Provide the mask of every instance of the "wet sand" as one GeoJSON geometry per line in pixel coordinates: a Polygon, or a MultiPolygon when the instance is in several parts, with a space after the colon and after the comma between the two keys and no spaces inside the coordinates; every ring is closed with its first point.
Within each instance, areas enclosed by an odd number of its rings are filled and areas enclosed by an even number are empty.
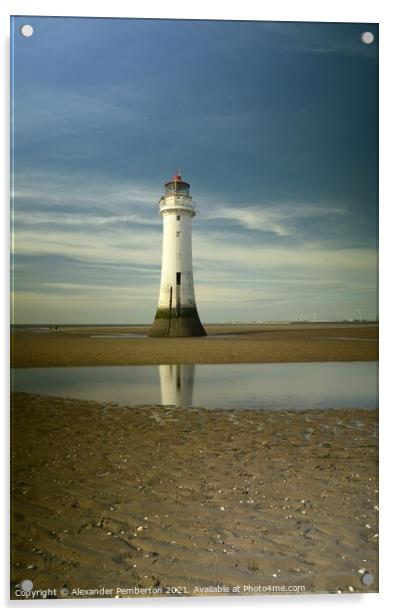
{"type": "Polygon", "coordinates": [[[168,407],[131,408],[19,393],[13,395],[12,470],[13,537],[12,588],[23,579],[32,579],[35,588],[64,588],[73,599],[72,588],[91,589],[103,587],[119,593],[116,588],[138,589],[140,593],[166,595],[166,587],[177,587],[180,594],[205,594],[204,586],[238,586],[243,594],[245,586],[272,588],[304,586],[306,592],[378,592],[377,470],[377,413],[373,411],[300,411],[296,412],[214,411],[168,407]],[[361,581],[364,570],[374,574],[373,584],[365,587],[361,581]]]}
{"type": "Polygon", "coordinates": [[[209,336],[201,338],[91,338],[95,335],[127,333],[143,334],[147,332],[148,327],[97,327],[75,326],[63,327],[58,331],[16,331],[12,336],[12,367],[88,366],[101,365],[142,365],[195,363],[200,364],[223,363],[299,362],[350,361],[373,361],[378,359],[378,327],[374,324],[312,324],[270,325],[231,325],[205,326],[209,336]]]}

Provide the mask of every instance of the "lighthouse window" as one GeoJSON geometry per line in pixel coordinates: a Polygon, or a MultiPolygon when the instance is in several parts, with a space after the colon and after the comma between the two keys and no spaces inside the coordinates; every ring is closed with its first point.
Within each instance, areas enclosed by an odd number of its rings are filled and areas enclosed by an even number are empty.
{"type": "Polygon", "coordinates": [[[174,191],[175,189],[175,184],[174,182],[170,182],[165,185],[165,191],[166,193],[170,193],[174,191]]]}
{"type": "Polygon", "coordinates": [[[181,285],[181,272],[177,272],[176,275],[176,283],[177,285],[181,285]]]}
{"type": "Polygon", "coordinates": [[[177,237],[180,237],[180,231],[177,231],[176,234],[177,237]]]}
{"type": "Polygon", "coordinates": [[[177,215],[177,221],[180,221],[180,215],[177,215]]]}

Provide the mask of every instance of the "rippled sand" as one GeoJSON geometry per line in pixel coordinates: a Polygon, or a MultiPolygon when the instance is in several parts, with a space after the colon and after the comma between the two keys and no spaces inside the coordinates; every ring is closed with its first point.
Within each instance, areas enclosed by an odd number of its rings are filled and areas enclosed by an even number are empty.
{"type": "Polygon", "coordinates": [[[34,588],[81,589],[131,587],[165,594],[166,587],[179,587],[178,593],[204,594],[210,585],[249,586],[305,586],[305,592],[345,592],[378,591],[378,548],[377,413],[373,411],[300,411],[296,412],[214,411],[168,407],[127,408],[52,397],[14,393],[13,397],[12,472],[12,598],[16,584],[27,578],[34,582],[34,588]],[[361,581],[364,570],[374,574],[373,584],[365,587],[361,581]]]}

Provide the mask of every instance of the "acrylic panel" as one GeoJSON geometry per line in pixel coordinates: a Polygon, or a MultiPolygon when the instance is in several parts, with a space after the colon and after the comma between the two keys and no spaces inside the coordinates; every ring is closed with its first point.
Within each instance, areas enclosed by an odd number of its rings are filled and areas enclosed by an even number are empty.
{"type": "Polygon", "coordinates": [[[11,499],[11,595],[12,600],[231,596],[340,593],[378,593],[378,313],[377,302],[378,136],[378,24],[88,18],[20,16],[11,19],[12,244],[11,499]]]}

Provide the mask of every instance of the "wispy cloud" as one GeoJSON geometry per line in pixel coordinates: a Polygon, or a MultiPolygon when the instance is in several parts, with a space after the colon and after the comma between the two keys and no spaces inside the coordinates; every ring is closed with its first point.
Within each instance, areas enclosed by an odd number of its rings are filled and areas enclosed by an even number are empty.
{"type": "Polygon", "coordinates": [[[296,235],[295,222],[299,222],[304,219],[324,219],[325,217],[342,216],[346,214],[346,208],[323,206],[319,204],[296,203],[287,203],[251,205],[246,204],[242,207],[222,207],[211,209],[204,214],[204,217],[210,219],[225,219],[234,221],[246,229],[265,231],[280,236],[287,236],[296,235]]]}
{"type": "Polygon", "coordinates": [[[286,51],[316,54],[367,57],[377,57],[377,42],[373,45],[367,45],[362,42],[361,35],[368,27],[376,32],[378,24],[362,24],[355,23],[344,28],[344,24],[331,24],[300,22],[282,23],[268,22],[267,29],[276,33],[275,46],[286,51]]]}
{"type": "Polygon", "coordinates": [[[17,146],[28,146],[55,139],[61,139],[73,135],[78,137],[87,132],[110,127],[114,129],[118,126],[140,126],[143,121],[147,121],[148,117],[140,100],[138,110],[135,104],[133,109],[115,103],[107,93],[107,100],[97,92],[93,95],[82,94],[81,91],[74,92],[70,90],[55,89],[42,86],[30,91],[23,91],[18,95],[16,113],[17,121],[15,134],[17,146]]]}
{"type": "Polygon", "coordinates": [[[133,180],[127,181],[98,174],[85,174],[77,171],[71,172],[59,172],[53,171],[49,174],[42,172],[26,172],[18,174],[15,179],[13,191],[11,195],[14,201],[19,200],[18,206],[31,203],[32,210],[37,206],[49,204],[63,208],[70,206],[77,206],[80,210],[86,208],[111,210],[113,205],[131,206],[144,204],[152,206],[158,202],[158,187],[153,184],[144,183],[133,180]]]}
{"type": "Polygon", "coordinates": [[[50,225],[54,227],[68,226],[75,227],[98,227],[111,225],[113,224],[118,225],[124,223],[129,223],[137,225],[154,225],[159,226],[162,222],[157,218],[152,216],[141,217],[138,213],[126,215],[114,216],[80,215],[69,214],[62,212],[58,214],[44,213],[38,212],[34,213],[30,212],[16,212],[12,217],[15,222],[25,226],[31,226],[50,225]]]}

